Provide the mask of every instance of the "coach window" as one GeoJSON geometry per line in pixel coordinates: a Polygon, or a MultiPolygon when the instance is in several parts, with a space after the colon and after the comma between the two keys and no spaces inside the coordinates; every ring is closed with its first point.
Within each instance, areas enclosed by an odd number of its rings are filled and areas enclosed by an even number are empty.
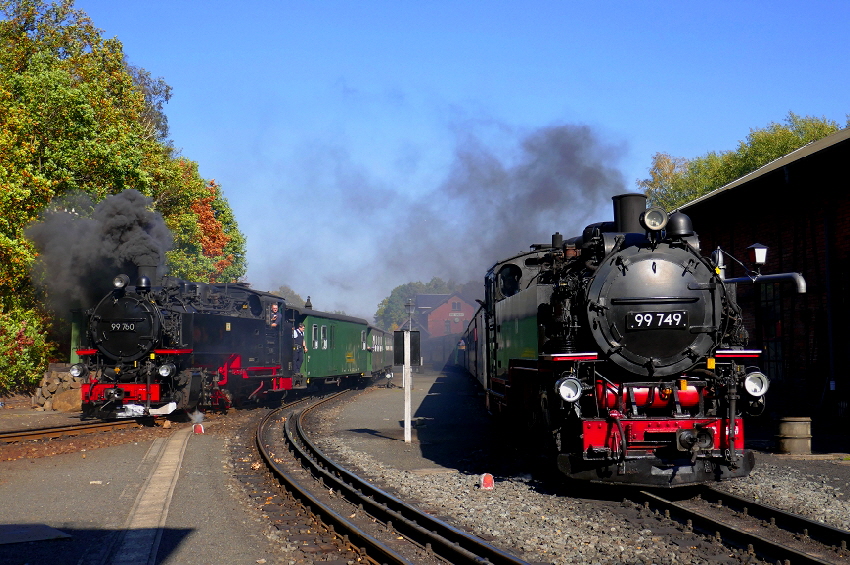
{"type": "Polygon", "coordinates": [[[328,349],[328,333],[327,326],[323,325],[321,327],[321,348],[324,350],[328,349]]]}
{"type": "Polygon", "coordinates": [[[320,342],[319,338],[318,325],[313,323],[312,328],[312,335],[311,333],[312,341],[312,349],[316,351],[319,347],[319,342],[320,342]]]}
{"type": "Polygon", "coordinates": [[[365,331],[361,331],[361,348],[362,350],[366,350],[367,346],[366,333],[365,331]]]}
{"type": "Polygon", "coordinates": [[[330,329],[330,337],[329,342],[330,340],[329,347],[331,349],[335,349],[335,332],[336,326],[331,324],[330,329]]]}

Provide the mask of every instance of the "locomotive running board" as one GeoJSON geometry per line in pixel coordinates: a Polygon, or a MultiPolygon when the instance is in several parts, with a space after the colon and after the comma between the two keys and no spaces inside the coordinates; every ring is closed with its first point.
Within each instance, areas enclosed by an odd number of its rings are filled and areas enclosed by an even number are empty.
{"type": "Polygon", "coordinates": [[[757,358],[761,356],[763,350],[745,350],[716,350],[714,357],[719,358],[757,358]]]}
{"type": "Polygon", "coordinates": [[[580,353],[569,353],[547,354],[538,355],[540,360],[549,361],[575,361],[598,360],[598,354],[594,352],[584,352],[580,353]]]}

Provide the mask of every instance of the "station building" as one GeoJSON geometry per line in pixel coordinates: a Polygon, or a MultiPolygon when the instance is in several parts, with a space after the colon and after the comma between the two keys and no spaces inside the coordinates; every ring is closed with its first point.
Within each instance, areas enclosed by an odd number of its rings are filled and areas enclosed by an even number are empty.
{"type": "Polygon", "coordinates": [[[474,316],[478,307],[458,293],[449,294],[420,294],[415,297],[415,312],[412,318],[412,329],[421,332],[422,348],[422,355],[426,364],[441,368],[447,363],[452,364],[460,336],[474,316]]]}

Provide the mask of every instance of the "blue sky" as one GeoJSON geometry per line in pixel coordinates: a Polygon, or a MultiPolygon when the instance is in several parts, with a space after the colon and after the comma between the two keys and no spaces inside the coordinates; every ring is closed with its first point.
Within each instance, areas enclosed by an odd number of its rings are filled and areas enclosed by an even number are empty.
{"type": "Polygon", "coordinates": [[[784,119],[788,112],[831,118],[843,125],[849,112],[850,72],[846,34],[850,20],[850,3],[843,1],[531,1],[527,2],[403,1],[224,2],[217,0],[76,0],[107,37],[119,37],[130,62],[164,78],[174,89],[166,111],[175,145],[221,185],[248,242],[248,281],[261,290],[287,284],[322,308],[368,317],[397,284],[434,277],[478,281],[495,261],[549,239],[553,232],[576,236],[587,223],[610,219],[610,195],[636,190],[635,180],[646,176],[654,152],[693,158],[710,150],[732,149],[751,129],[784,119]]]}

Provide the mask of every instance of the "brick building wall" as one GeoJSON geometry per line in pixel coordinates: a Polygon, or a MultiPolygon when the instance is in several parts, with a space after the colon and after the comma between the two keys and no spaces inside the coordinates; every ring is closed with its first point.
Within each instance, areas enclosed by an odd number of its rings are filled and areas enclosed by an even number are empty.
{"type": "MultiPolygon", "coordinates": [[[[761,365],[772,379],[768,408],[778,416],[806,416],[831,419],[848,418],[847,402],[850,397],[850,377],[844,358],[850,339],[848,324],[850,287],[850,178],[843,163],[850,162],[850,135],[845,131],[822,141],[822,148],[796,158],[793,153],[760,174],[753,174],[710,196],[686,205],[682,210],[692,218],[704,255],[719,247],[746,263],[748,246],[756,242],[768,246],[768,264],[761,268],[762,273],[800,272],[806,279],[807,292],[799,295],[793,282],[738,285],[738,300],[744,310],[751,345],[764,350],[761,365]]],[[[727,278],[745,276],[744,270],[733,261],[727,260],[727,278]]]]}
{"type": "Polygon", "coordinates": [[[431,337],[439,337],[448,335],[461,333],[472,318],[475,311],[474,307],[457,295],[454,295],[427,314],[427,328],[431,337]]]}

